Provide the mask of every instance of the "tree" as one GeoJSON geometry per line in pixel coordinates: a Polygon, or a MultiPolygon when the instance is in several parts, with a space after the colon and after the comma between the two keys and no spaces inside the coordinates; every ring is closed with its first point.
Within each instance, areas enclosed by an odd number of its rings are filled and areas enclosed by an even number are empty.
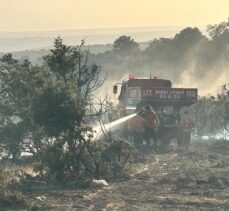
{"type": "Polygon", "coordinates": [[[92,135],[90,127],[84,125],[88,115],[96,115],[90,113],[89,105],[93,104],[93,92],[101,86],[104,81],[99,78],[100,68],[95,64],[88,65],[88,51],[84,52],[82,50],[84,43],[76,47],[66,46],[59,37],[54,41],[54,47],[44,59],[46,68],[50,75],[49,80],[33,102],[32,111],[33,120],[39,127],[45,136],[45,147],[40,153],[41,166],[41,171],[45,169],[47,174],[59,179],[63,179],[67,175],[73,175],[78,176],[93,173],[93,167],[89,168],[92,164],[96,169],[98,164],[93,151],[94,144],[91,143],[92,135]],[[49,162],[52,156],[54,162],[49,162]]]}
{"type": "MultiPolygon", "coordinates": [[[[207,40],[205,36],[202,35],[198,28],[191,28],[189,27],[184,29],[175,35],[174,38],[166,38],[154,39],[150,44],[143,52],[145,58],[147,63],[149,63],[154,66],[158,69],[164,69],[167,71],[172,69],[173,73],[173,78],[174,72],[177,73],[183,71],[185,63],[190,60],[188,58],[193,55],[189,55],[196,50],[200,43],[207,40]]],[[[174,77],[175,80],[179,77],[174,77]]]]}
{"type": "Polygon", "coordinates": [[[207,27],[207,31],[210,37],[214,40],[216,40],[221,37],[221,36],[229,33],[229,20],[226,22],[221,22],[220,24],[208,25],[207,27]]]}
{"type": "Polygon", "coordinates": [[[126,35],[120,37],[114,41],[113,46],[113,52],[120,56],[128,56],[130,54],[135,54],[139,52],[140,51],[139,46],[139,44],[133,40],[130,36],[124,36],[126,35]]]}
{"type": "Polygon", "coordinates": [[[82,41],[80,45],[76,47],[67,46],[63,43],[62,39],[58,37],[54,42],[54,49],[50,49],[50,54],[44,57],[45,65],[50,73],[54,77],[59,81],[63,81],[65,84],[74,83],[76,87],[76,92],[79,97],[83,97],[86,100],[91,100],[92,92],[99,88],[103,83],[103,78],[102,81],[99,77],[100,72],[100,68],[95,64],[88,65],[88,57],[89,51],[83,52],[82,53],[82,49],[84,45],[84,41],[82,41]]]}
{"type": "Polygon", "coordinates": [[[48,140],[53,138],[56,140],[64,134],[68,134],[80,136],[82,123],[83,122],[87,111],[87,107],[93,99],[93,91],[100,87],[103,81],[99,77],[100,69],[96,64],[87,65],[87,51],[85,57],[81,54],[81,49],[84,43],[77,47],[72,47],[64,45],[61,39],[57,38],[54,43],[54,47],[45,58],[46,63],[43,67],[34,66],[26,59],[22,64],[18,61],[13,59],[11,54],[7,54],[2,57],[0,62],[0,74],[1,78],[0,95],[1,100],[0,127],[1,138],[0,143],[14,155],[19,154],[23,150],[30,148],[34,153],[42,149],[42,145],[48,140]],[[36,143],[37,149],[33,150],[36,143]]]}
{"type": "Polygon", "coordinates": [[[224,84],[221,88],[221,89],[217,96],[218,100],[220,100],[224,105],[224,117],[223,115],[224,121],[224,126],[227,131],[229,131],[229,84],[224,84]]]}
{"type": "MultiPolygon", "coordinates": [[[[82,50],[84,43],[76,47],[66,46],[59,37],[54,41],[54,47],[44,59],[45,64],[40,67],[32,65],[27,59],[22,63],[12,58],[12,55],[8,54],[4,55],[0,61],[0,109],[0,149],[9,150],[9,156],[20,157],[21,152],[31,152],[39,165],[37,167],[41,175],[49,176],[54,179],[60,179],[84,177],[94,177],[109,174],[109,176],[114,175],[125,167],[122,162],[118,170],[116,167],[120,164],[120,157],[122,153],[125,158],[124,163],[128,162],[129,156],[127,148],[131,149],[127,145],[119,141],[120,147],[114,153],[119,159],[111,162],[106,160],[107,156],[106,153],[112,145],[98,141],[92,141],[93,135],[93,129],[85,124],[89,119],[92,120],[95,115],[101,114],[103,107],[103,100],[101,102],[99,110],[91,108],[94,102],[93,96],[93,92],[102,85],[103,81],[99,78],[100,68],[94,64],[88,65],[88,51],[84,52],[82,50]],[[125,146],[124,151],[122,146],[125,146]]],[[[107,105],[107,100],[105,99],[105,105],[107,105]]]]}
{"type": "Polygon", "coordinates": [[[200,136],[206,135],[211,137],[214,138],[222,132],[224,128],[225,124],[224,118],[225,114],[225,103],[223,98],[221,98],[218,94],[218,97],[211,96],[207,96],[199,98],[197,103],[196,104],[192,106],[193,112],[194,112],[195,124],[197,131],[197,135],[200,136]]]}
{"type": "Polygon", "coordinates": [[[26,145],[28,146],[27,142],[32,135],[32,131],[35,130],[35,126],[32,121],[31,116],[31,109],[32,101],[36,94],[38,92],[42,89],[46,76],[41,67],[33,66],[28,60],[24,60],[23,63],[19,63],[19,61],[13,59],[11,54],[5,54],[0,60],[0,97],[1,101],[0,106],[0,116],[1,120],[0,125],[0,135],[1,133],[0,143],[4,148],[8,150],[9,154],[13,156],[13,158],[20,156],[21,151],[25,150],[26,145]]]}
{"type": "Polygon", "coordinates": [[[203,39],[206,39],[206,37],[202,35],[202,34],[199,29],[195,27],[195,28],[188,27],[184,29],[174,36],[174,41],[177,47],[179,46],[183,48],[192,47],[193,44],[195,44],[203,39]]]}
{"type": "Polygon", "coordinates": [[[76,87],[72,84],[65,84],[60,82],[56,83],[50,82],[44,88],[41,93],[37,95],[33,101],[32,108],[32,113],[33,121],[43,129],[45,134],[49,137],[57,137],[69,130],[74,130],[76,126],[76,121],[80,127],[80,125],[85,114],[86,108],[86,102],[82,98],[76,97],[75,93],[76,87]]]}
{"type": "Polygon", "coordinates": [[[152,41],[149,45],[144,51],[143,53],[146,59],[147,59],[147,63],[160,63],[162,67],[163,66],[166,65],[170,63],[174,63],[174,49],[173,40],[168,38],[159,38],[161,39],[156,39],[152,41]]]}
{"type": "Polygon", "coordinates": [[[44,57],[45,63],[48,68],[53,75],[58,79],[56,80],[63,80],[65,84],[69,81],[67,80],[73,79],[73,75],[75,71],[76,67],[79,63],[80,56],[79,53],[76,48],[69,46],[64,45],[62,39],[59,37],[54,40],[54,49],[50,49],[50,54],[44,57]]]}

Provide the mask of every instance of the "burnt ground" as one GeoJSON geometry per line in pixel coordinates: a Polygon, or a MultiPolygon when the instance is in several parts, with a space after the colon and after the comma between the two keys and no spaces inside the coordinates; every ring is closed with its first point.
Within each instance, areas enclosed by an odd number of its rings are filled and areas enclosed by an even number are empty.
{"type": "Polygon", "coordinates": [[[109,186],[98,186],[94,185],[90,186],[80,187],[73,183],[66,187],[41,185],[36,188],[31,188],[25,195],[27,203],[27,207],[9,208],[5,210],[45,210],[102,210],[141,210],[229,210],[229,141],[212,142],[214,143],[202,142],[197,142],[192,144],[189,150],[185,149],[181,149],[171,146],[161,152],[153,153],[149,148],[140,150],[144,154],[144,158],[141,162],[134,164],[129,178],[121,181],[109,181],[109,186]]]}

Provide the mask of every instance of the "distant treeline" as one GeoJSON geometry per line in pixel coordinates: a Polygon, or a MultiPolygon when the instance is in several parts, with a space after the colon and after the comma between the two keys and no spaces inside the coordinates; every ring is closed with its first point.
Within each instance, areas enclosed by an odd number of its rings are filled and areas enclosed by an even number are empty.
{"type": "MultiPolygon", "coordinates": [[[[150,74],[158,76],[162,78],[167,78],[173,81],[176,85],[198,87],[206,94],[211,92],[224,83],[227,83],[229,79],[229,69],[229,22],[223,22],[215,25],[209,25],[207,28],[207,34],[205,35],[197,28],[191,28],[189,27],[184,29],[171,38],[161,38],[145,43],[137,43],[132,37],[123,35],[115,40],[112,45],[102,45],[91,47],[85,47],[84,50],[88,52],[91,64],[95,63],[99,65],[103,68],[104,74],[108,69],[108,79],[119,80],[129,73],[133,73],[137,76],[144,77],[148,77],[150,74]]],[[[37,64],[43,64],[42,56],[48,53],[47,49],[42,51],[28,51],[28,55],[25,55],[25,52],[21,54],[22,60],[26,58],[37,64]]],[[[13,54],[19,57],[20,52],[13,54]]]]}
{"type": "Polygon", "coordinates": [[[120,37],[114,42],[112,51],[110,51],[100,54],[94,55],[94,61],[109,65],[115,75],[127,70],[130,70],[137,73],[142,73],[143,70],[158,72],[163,75],[163,71],[171,73],[173,80],[178,80],[177,75],[181,74],[183,71],[191,68],[195,70],[193,73],[197,77],[203,77],[207,75],[217,67],[225,64],[229,58],[229,23],[223,23],[213,26],[208,26],[208,36],[203,35],[198,28],[186,28],[181,31],[172,38],[162,38],[153,40],[146,49],[140,51],[139,45],[130,37],[124,36],[120,37]]]}

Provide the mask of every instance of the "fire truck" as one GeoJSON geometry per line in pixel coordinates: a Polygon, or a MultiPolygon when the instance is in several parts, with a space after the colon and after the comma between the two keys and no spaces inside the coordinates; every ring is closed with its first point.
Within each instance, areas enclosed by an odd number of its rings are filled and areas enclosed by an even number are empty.
{"type": "MultiPolygon", "coordinates": [[[[124,80],[120,83],[116,83],[113,88],[113,93],[116,94],[118,93],[118,87],[121,86],[121,90],[119,92],[118,101],[119,99],[118,108],[120,117],[126,116],[144,109],[146,105],[150,106],[158,116],[159,121],[158,136],[160,140],[160,145],[168,145],[172,139],[176,139],[178,146],[188,146],[190,142],[191,138],[191,133],[193,129],[193,122],[190,116],[190,106],[197,102],[197,98],[198,94],[196,88],[173,88],[171,80],[161,79],[156,77],[142,78],[134,78],[132,73],[128,78],[124,80]]],[[[127,127],[123,127],[127,130],[127,127]]]]}

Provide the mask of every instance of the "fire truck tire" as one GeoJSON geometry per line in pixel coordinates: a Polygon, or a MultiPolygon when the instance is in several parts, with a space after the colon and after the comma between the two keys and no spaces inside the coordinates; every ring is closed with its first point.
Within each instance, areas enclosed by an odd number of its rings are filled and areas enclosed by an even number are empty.
{"type": "Polygon", "coordinates": [[[179,147],[183,147],[184,145],[184,140],[183,142],[184,138],[183,135],[183,131],[182,130],[178,130],[177,137],[177,146],[179,147]]]}
{"type": "Polygon", "coordinates": [[[160,145],[163,146],[168,146],[169,145],[171,140],[169,139],[171,138],[165,137],[161,139],[160,145]]]}
{"type": "Polygon", "coordinates": [[[177,145],[178,147],[182,147],[183,145],[183,139],[181,135],[178,135],[177,138],[177,145]]]}
{"type": "Polygon", "coordinates": [[[191,140],[191,132],[189,131],[180,131],[177,137],[177,143],[178,147],[189,147],[191,140]]]}

